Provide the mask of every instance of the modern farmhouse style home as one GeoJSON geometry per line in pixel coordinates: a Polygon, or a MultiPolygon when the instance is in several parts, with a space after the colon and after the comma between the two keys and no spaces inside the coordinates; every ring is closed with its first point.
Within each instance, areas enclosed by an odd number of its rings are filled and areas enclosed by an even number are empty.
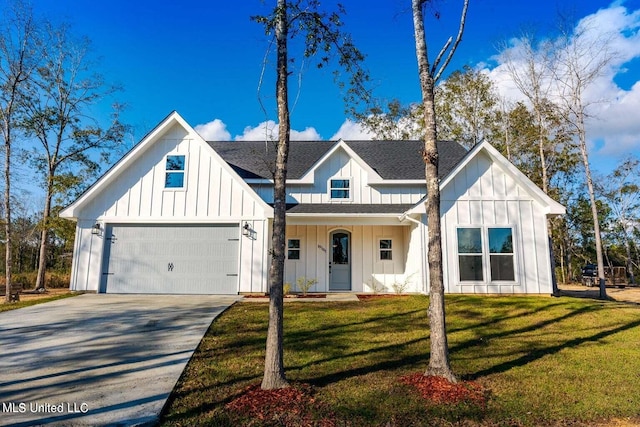
{"type": "MultiPolygon", "coordinates": [[[[272,142],[206,142],[174,111],[60,215],[77,221],[71,290],[116,293],[206,294],[261,293],[267,291],[273,191],[272,172],[274,153],[272,142]]],[[[286,280],[295,288],[298,279],[315,282],[310,292],[392,292],[397,288],[409,292],[429,293],[427,258],[428,226],[426,222],[424,169],[420,141],[338,141],[291,141],[288,172],[288,188],[286,280]]],[[[547,217],[564,214],[564,207],[552,200],[488,143],[479,144],[469,151],[454,142],[439,142],[445,290],[450,293],[552,293],[552,279],[547,224],[547,217]]]]}

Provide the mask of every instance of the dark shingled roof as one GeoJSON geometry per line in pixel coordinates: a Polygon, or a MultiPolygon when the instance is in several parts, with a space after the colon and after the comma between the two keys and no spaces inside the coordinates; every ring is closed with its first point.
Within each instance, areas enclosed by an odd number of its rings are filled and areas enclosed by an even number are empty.
{"type": "MultiPolygon", "coordinates": [[[[385,180],[417,180],[424,179],[424,164],[421,154],[423,141],[345,141],[346,144],[385,180]]],[[[237,142],[209,142],[210,146],[244,179],[272,179],[272,170],[275,160],[275,143],[260,141],[239,141],[237,142]]],[[[335,145],[336,141],[291,141],[288,163],[288,179],[299,179],[325,154],[335,145]]],[[[440,157],[439,170],[440,179],[446,176],[462,159],[467,153],[466,149],[456,142],[440,141],[438,147],[440,157]]]]}
{"type": "Polygon", "coordinates": [[[351,204],[332,203],[328,204],[287,204],[287,214],[395,214],[400,215],[413,207],[413,204],[351,204]]]}

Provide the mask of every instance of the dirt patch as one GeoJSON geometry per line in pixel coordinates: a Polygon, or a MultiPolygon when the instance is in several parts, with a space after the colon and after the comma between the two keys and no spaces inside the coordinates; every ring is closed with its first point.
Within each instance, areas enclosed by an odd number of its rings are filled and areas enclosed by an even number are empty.
{"type": "MultiPolygon", "coordinates": [[[[623,288],[615,287],[607,287],[606,289],[607,297],[616,301],[640,304],[640,287],[636,286],[627,286],[623,288]]],[[[559,285],[561,296],[569,296],[573,297],[599,299],[599,287],[588,287],[583,285],[573,284],[567,285],[559,285]]]]}

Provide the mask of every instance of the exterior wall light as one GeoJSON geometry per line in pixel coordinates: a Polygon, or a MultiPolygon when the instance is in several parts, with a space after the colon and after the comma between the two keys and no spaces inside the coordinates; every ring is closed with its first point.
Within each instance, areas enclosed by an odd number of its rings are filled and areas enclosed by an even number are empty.
{"type": "Polygon", "coordinates": [[[91,234],[93,235],[102,236],[103,232],[102,225],[99,223],[95,223],[91,230],[91,234]]]}

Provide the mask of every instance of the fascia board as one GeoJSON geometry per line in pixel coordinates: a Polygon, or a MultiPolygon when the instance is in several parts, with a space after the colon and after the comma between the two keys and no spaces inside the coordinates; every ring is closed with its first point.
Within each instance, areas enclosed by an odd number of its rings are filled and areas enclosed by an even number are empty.
{"type": "Polygon", "coordinates": [[[377,172],[372,168],[352,149],[340,138],[333,147],[328,151],[317,161],[309,169],[299,180],[292,181],[288,181],[289,183],[306,184],[313,184],[314,180],[315,170],[319,167],[339,149],[341,148],[365,170],[368,176],[368,184],[377,184],[383,182],[383,180],[377,172]]]}
{"type": "Polygon", "coordinates": [[[109,169],[76,200],[60,212],[59,216],[67,219],[77,218],[79,210],[87,203],[91,201],[96,194],[115,179],[123,169],[142,155],[142,153],[170,127],[175,123],[179,123],[181,118],[177,112],[173,111],[133,147],[109,169]]]}

